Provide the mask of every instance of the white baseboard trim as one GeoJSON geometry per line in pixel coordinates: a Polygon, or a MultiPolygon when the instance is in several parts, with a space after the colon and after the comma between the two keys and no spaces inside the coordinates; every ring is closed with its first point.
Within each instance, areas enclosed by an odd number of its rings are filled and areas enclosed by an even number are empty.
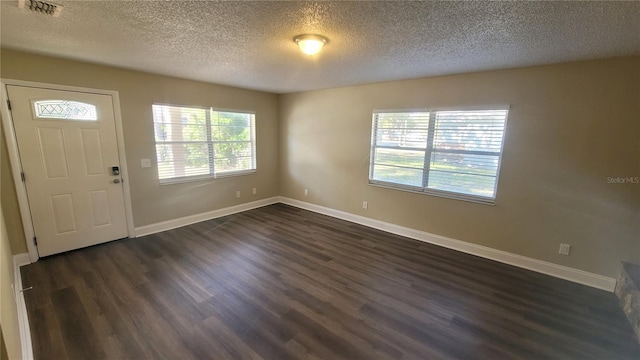
{"type": "Polygon", "coordinates": [[[277,196],[256,201],[171,220],[143,226],[135,228],[135,236],[139,237],[177,228],[203,221],[209,220],[269,205],[279,202],[296,207],[352,222],[387,232],[463,252],[567,280],[611,292],[615,289],[616,279],[560,265],[491,248],[414,229],[409,228],[326,207],[285,197],[277,196]]]}
{"type": "Polygon", "coordinates": [[[217,218],[269,205],[279,202],[279,197],[273,197],[264,199],[211,211],[170,220],[134,228],[135,237],[139,237],[173,229],[208,220],[217,218]]]}
{"type": "Polygon", "coordinates": [[[28,253],[21,253],[13,256],[15,296],[18,314],[18,319],[21,343],[22,357],[24,359],[33,359],[32,341],[31,340],[30,330],[24,295],[22,291],[23,289],[20,267],[26,265],[31,264],[31,260],[28,253]]]}
{"type": "Polygon", "coordinates": [[[279,202],[296,207],[352,222],[387,232],[459,251],[548,275],[604,290],[613,292],[616,284],[616,279],[576,269],[499,250],[418,230],[405,227],[322,206],[285,197],[280,197],[279,202]]]}

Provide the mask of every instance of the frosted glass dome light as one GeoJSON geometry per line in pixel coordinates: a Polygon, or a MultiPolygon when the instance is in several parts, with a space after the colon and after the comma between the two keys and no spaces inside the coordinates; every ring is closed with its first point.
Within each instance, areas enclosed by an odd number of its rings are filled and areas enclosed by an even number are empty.
{"type": "Polygon", "coordinates": [[[300,47],[301,51],[308,55],[314,55],[318,53],[328,41],[325,37],[318,35],[309,34],[305,35],[301,35],[294,37],[294,42],[300,47]]]}

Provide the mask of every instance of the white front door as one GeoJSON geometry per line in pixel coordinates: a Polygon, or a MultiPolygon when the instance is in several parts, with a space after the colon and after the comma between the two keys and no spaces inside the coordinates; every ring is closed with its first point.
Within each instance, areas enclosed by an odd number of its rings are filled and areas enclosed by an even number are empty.
{"type": "Polygon", "coordinates": [[[120,168],[112,96],[87,93],[8,85],[7,90],[27,192],[29,205],[40,257],[127,237],[127,228],[122,181],[119,172],[120,168]]]}

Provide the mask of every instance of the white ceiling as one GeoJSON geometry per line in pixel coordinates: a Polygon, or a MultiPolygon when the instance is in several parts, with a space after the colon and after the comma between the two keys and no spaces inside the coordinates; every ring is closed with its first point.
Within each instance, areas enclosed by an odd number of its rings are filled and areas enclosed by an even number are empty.
{"type": "Polygon", "coordinates": [[[121,1],[53,1],[65,7],[59,19],[17,8],[17,1],[2,0],[0,44],[4,47],[167,75],[278,93],[282,93],[411,78],[629,55],[640,55],[640,2],[299,2],[121,1]],[[294,35],[317,32],[330,40],[320,55],[309,57],[301,53],[292,40],[294,35]]]}

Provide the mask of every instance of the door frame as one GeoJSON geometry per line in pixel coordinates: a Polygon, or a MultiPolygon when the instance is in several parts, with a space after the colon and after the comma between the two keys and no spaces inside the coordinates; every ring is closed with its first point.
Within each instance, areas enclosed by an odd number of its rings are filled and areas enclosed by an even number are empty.
{"type": "Polygon", "coordinates": [[[130,190],[121,113],[119,95],[119,91],[88,88],[45,83],[10,79],[0,78],[1,91],[0,96],[0,113],[3,119],[2,124],[7,143],[8,153],[17,195],[29,257],[32,263],[38,261],[39,255],[34,241],[35,233],[31,215],[26,186],[21,177],[22,165],[19,155],[17,140],[14,128],[14,121],[8,106],[7,85],[12,85],[46,89],[78,92],[111,96],[115,123],[118,154],[122,179],[125,213],[128,237],[131,238],[135,237],[130,190]]]}

